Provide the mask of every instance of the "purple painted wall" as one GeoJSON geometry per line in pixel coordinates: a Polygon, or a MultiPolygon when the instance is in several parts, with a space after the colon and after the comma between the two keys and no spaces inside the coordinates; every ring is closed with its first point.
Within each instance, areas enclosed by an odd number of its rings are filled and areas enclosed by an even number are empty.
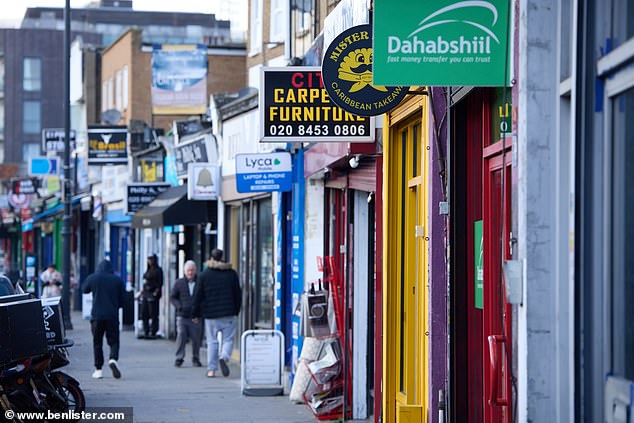
{"type": "Polygon", "coordinates": [[[447,266],[447,216],[439,214],[439,203],[446,200],[445,190],[447,155],[447,121],[446,88],[439,87],[431,89],[432,94],[429,120],[430,124],[429,130],[431,154],[431,168],[429,185],[430,189],[430,240],[431,244],[430,263],[431,294],[430,315],[431,322],[430,343],[430,379],[431,383],[430,396],[430,412],[429,421],[438,421],[438,413],[439,393],[442,389],[446,401],[448,351],[447,346],[447,296],[448,289],[447,266]],[[436,131],[439,137],[437,142],[436,131]]]}

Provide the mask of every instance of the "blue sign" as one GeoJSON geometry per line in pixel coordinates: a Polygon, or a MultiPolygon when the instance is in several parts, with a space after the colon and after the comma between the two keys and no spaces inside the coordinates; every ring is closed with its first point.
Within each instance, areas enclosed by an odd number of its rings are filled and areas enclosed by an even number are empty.
{"type": "Polygon", "coordinates": [[[30,159],[29,174],[32,175],[57,175],[59,168],[59,159],[57,158],[35,157],[30,159]]]}
{"type": "Polygon", "coordinates": [[[290,152],[281,152],[280,153],[258,154],[242,154],[236,155],[236,171],[237,191],[240,193],[245,193],[283,191],[290,191],[292,188],[292,164],[290,152]]]}

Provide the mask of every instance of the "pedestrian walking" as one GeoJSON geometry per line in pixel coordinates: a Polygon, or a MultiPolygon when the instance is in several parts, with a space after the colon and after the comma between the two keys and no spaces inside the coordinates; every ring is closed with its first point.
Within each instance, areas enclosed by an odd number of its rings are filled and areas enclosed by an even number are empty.
{"type": "Polygon", "coordinates": [[[224,261],[224,254],[222,250],[214,249],[208,262],[206,270],[198,276],[198,286],[195,292],[193,310],[193,318],[195,323],[201,318],[205,318],[205,331],[207,342],[207,377],[215,377],[219,366],[224,377],[229,375],[229,362],[233,347],[233,341],[236,329],[236,317],[240,311],[242,294],[237,273],[232,269],[230,264],[224,261]],[[222,344],[220,352],[217,337],[218,333],[222,333],[222,344]]]}
{"type": "Polygon", "coordinates": [[[202,367],[199,356],[201,336],[201,323],[192,321],[192,311],[194,295],[197,283],[196,270],[196,265],[194,261],[190,260],[184,264],[184,277],[177,280],[174,284],[170,298],[171,303],[176,307],[176,313],[177,337],[176,342],[177,346],[175,364],[176,368],[182,366],[185,357],[186,349],[186,345],[189,340],[192,344],[192,363],[194,367],[202,367]]]}
{"type": "Polygon", "coordinates": [[[119,308],[123,307],[125,296],[125,290],[123,280],[114,274],[111,262],[103,259],[99,264],[95,273],[88,276],[84,282],[83,293],[92,293],[93,301],[91,319],[91,326],[93,337],[94,362],[95,370],[91,377],[98,379],[103,378],[102,368],[104,361],[102,346],[104,333],[110,349],[109,365],[114,378],[121,379],[121,372],[118,364],[119,354],[119,308]]]}
{"type": "Polygon", "coordinates": [[[42,288],[41,294],[41,298],[45,298],[58,297],[62,295],[62,277],[61,273],[57,271],[55,264],[51,263],[44,272],[40,275],[41,284],[42,288]]]}
{"type": "Polygon", "coordinates": [[[158,264],[158,259],[155,253],[147,258],[147,269],[143,276],[144,280],[140,297],[141,303],[141,314],[143,322],[144,336],[147,339],[155,339],[159,326],[159,301],[162,295],[163,279],[163,272],[161,268],[158,264]]]}

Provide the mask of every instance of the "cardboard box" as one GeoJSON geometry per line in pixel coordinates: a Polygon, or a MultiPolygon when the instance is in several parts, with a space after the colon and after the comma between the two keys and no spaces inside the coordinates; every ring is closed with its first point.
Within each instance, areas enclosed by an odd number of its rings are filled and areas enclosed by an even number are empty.
{"type": "Polygon", "coordinates": [[[38,299],[29,299],[5,303],[0,303],[0,363],[4,363],[46,353],[48,349],[42,311],[42,302],[38,299]]]}
{"type": "Polygon", "coordinates": [[[49,345],[55,345],[63,343],[65,339],[65,329],[62,314],[61,301],[61,297],[53,297],[42,299],[42,310],[47,341],[49,345]]]}

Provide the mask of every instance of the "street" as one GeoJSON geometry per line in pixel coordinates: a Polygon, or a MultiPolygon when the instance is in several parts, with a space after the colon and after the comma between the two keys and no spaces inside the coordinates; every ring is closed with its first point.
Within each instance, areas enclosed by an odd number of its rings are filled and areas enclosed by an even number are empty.
{"type": "MultiPolygon", "coordinates": [[[[86,397],[87,407],[132,407],[135,423],[199,422],[204,423],[217,422],[300,423],[316,421],[305,405],[292,404],[287,396],[273,397],[246,397],[240,394],[240,369],[238,364],[232,363],[230,377],[207,378],[205,367],[195,369],[191,365],[191,348],[189,344],[184,365],[180,368],[173,367],[175,343],[169,340],[137,340],[131,331],[121,332],[120,366],[123,377],[115,381],[108,367],[104,366],[104,379],[96,380],[91,377],[93,366],[92,341],[89,322],[81,319],[81,314],[76,312],[72,316],[74,329],[67,332],[67,337],[74,340],[75,344],[70,350],[71,364],[63,370],[79,380],[86,397]]],[[[206,362],[206,348],[201,348],[201,362],[206,362]]],[[[109,350],[104,340],[104,354],[107,360],[109,350]]]]}

